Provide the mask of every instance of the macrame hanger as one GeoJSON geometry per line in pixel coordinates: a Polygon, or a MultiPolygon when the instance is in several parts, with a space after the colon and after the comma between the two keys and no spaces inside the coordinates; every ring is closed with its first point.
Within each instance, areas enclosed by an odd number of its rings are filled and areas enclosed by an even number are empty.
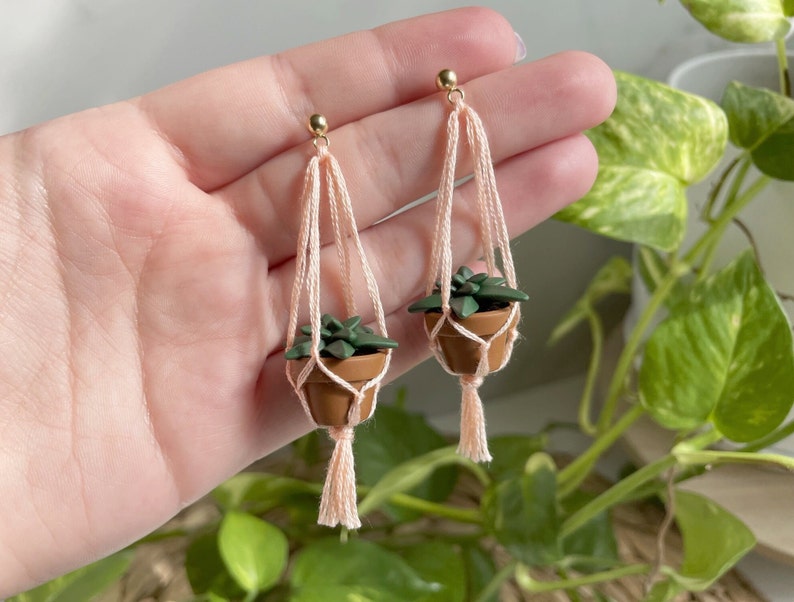
{"type": "Polygon", "coordinates": [[[358,314],[352,285],[350,241],[358,258],[380,333],[387,338],[385,317],[377,284],[364,252],[358,233],[349,193],[339,164],[329,150],[330,142],[326,135],[327,123],[322,115],[312,115],[308,124],[315,137],[313,143],[317,154],[308,162],[301,198],[302,219],[298,239],[295,279],[293,285],[287,336],[287,349],[293,345],[298,324],[298,314],[303,293],[307,293],[311,331],[311,350],[309,360],[295,379],[288,365],[286,373],[308,417],[314,422],[304,388],[311,373],[318,369],[333,382],[353,396],[346,425],[328,427],[329,436],[336,442],[329,462],[319,510],[318,523],[332,527],[340,524],[351,529],[359,528],[361,524],[358,516],[353,449],[353,429],[361,420],[361,403],[366,393],[374,388],[373,413],[377,403],[377,393],[389,367],[391,350],[387,350],[384,365],[379,374],[359,390],[327,368],[321,360],[319,346],[321,327],[320,284],[320,259],[321,243],[320,220],[321,173],[324,172],[345,307],[348,317],[358,314]]]}
{"type": "Polygon", "coordinates": [[[507,322],[496,332],[485,340],[452,318],[450,303],[452,272],[452,210],[461,120],[464,124],[474,164],[473,177],[476,193],[476,203],[482,242],[483,257],[489,276],[497,273],[495,247],[500,251],[504,277],[509,287],[516,287],[516,276],[506,223],[495,181],[495,177],[485,129],[477,113],[466,103],[463,90],[457,87],[457,77],[453,71],[444,70],[438,74],[436,82],[438,88],[447,92],[447,98],[452,107],[447,123],[444,161],[437,202],[436,230],[426,288],[428,296],[439,281],[442,305],[442,318],[427,332],[431,348],[437,360],[448,373],[458,376],[462,392],[460,439],[457,453],[477,462],[490,461],[482,402],[478,390],[487,374],[501,369],[508,363],[517,334],[517,327],[520,317],[519,303],[513,303],[507,322]],[[474,374],[458,374],[450,369],[442,353],[438,339],[440,331],[446,324],[463,336],[475,342],[479,348],[480,358],[474,374]],[[489,353],[491,342],[503,334],[507,336],[504,356],[500,366],[489,367],[489,353]]]}

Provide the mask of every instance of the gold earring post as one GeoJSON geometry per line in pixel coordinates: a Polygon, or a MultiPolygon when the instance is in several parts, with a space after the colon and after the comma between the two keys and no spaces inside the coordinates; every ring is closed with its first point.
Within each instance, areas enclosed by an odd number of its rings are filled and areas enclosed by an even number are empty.
{"type": "Polygon", "coordinates": [[[463,90],[457,87],[458,80],[457,75],[452,69],[443,69],[438,74],[435,81],[436,87],[440,90],[446,90],[448,99],[451,103],[455,103],[452,98],[453,93],[459,93],[461,102],[464,98],[464,94],[463,90]]]}
{"type": "Polygon", "coordinates": [[[307,124],[308,129],[314,136],[313,143],[316,149],[318,146],[318,139],[321,139],[325,141],[326,147],[330,146],[330,142],[326,134],[328,127],[328,123],[326,117],[321,114],[314,114],[309,117],[307,124]]]}

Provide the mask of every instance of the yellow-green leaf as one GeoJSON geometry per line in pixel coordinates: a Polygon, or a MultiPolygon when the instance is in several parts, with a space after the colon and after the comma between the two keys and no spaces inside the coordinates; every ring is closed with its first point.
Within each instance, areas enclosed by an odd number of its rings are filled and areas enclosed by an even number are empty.
{"type": "Polygon", "coordinates": [[[222,521],[218,535],[218,548],[226,568],[238,584],[247,592],[260,592],[269,589],[277,583],[286,567],[288,555],[288,543],[284,534],[275,526],[249,514],[233,511],[227,514],[222,521]]]}
{"type": "Polygon", "coordinates": [[[779,0],[681,0],[682,5],[688,9],[692,16],[713,33],[733,42],[748,43],[766,42],[782,38],[789,32],[791,26],[785,15],[791,13],[791,1],[787,0],[786,12],[784,14],[784,4],[779,0]]]}

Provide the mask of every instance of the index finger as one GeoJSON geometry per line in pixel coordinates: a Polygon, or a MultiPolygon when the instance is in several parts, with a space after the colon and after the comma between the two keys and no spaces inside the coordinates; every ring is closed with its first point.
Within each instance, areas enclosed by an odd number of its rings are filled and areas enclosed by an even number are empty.
{"type": "Polygon", "coordinates": [[[324,113],[336,127],[411,101],[434,91],[433,82],[438,70],[453,66],[464,82],[514,63],[517,41],[510,25],[500,14],[483,8],[466,8],[417,17],[236,64],[201,74],[135,100],[155,129],[169,142],[191,181],[204,190],[213,190],[238,178],[278,154],[307,139],[305,123],[309,114],[324,113]]]}

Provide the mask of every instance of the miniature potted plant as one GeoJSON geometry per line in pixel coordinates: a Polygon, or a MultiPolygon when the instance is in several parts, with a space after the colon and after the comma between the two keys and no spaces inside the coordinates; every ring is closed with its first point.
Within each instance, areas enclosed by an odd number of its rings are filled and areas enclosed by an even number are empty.
{"type": "MultiPolygon", "coordinates": [[[[481,337],[486,337],[498,332],[509,318],[511,303],[529,300],[526,293],[507,286],[504,278],[483,273],[474,273],[468,266],[461,266],[451,279],[450,307],[455,321],[464,324],[466,329],[481,337]]],[[[441,348],[450,369],[457,374],[475,374],[480,358],[480,348],[476,342],[462,335],[450,324],[444,324],[438,335],[441,348]]],[[[442,316],[441,282],[437,282],[433,293],[409,306],[408,311],[413,313],[424,312],[426,325],[430,332],[442,316]]],[[[501,365],[507,336],[506,331],[491,343],[488,358],[492,370],[501,365]]]]}
{"type": "MultiPolygon", "coordinates": [[[[328,313],[321,317],[321,328],[318,341],[319,360],[333,373],[359,390],[369,381],[380,373],[386,360],[384,349],[396,348],[398,344],[395,340],[375,334],[372,329],[361,324],[361,316],[354,316],[342,321],[328,313]]],[[[349,408],[353,401],[353,395],[347,390],[331,380],[323,371],[315,367],[306,380],[306,397],[312,417],[319,426],[346,426],[349,408]]],[[[292,347],[285,352],[285,357],[290,363],[290,371],[296,379],[310,359],[312,344],[312,325],[303,325],[300,330],[302,335],[295,338],[292,347]]],[[[363,395],[360,419],[367,419],[371,415],[374,389],[370,389],[363,395]]]]}

